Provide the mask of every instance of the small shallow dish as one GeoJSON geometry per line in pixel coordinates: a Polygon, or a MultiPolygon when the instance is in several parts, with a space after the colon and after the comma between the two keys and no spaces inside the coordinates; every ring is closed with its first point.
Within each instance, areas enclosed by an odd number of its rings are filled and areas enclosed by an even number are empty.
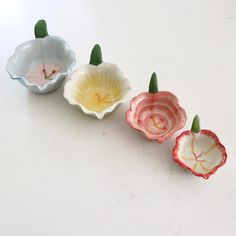
{"type": "Polygon", "coordinates": [[[142,132],[145,136],[147,138],[151,140],[155,140],[160,143],[162,143],[169,138],[178,130],[183,128],[186,122],[186,113],[184,109],[180,106],[177,97],[173,94],[167,91],[157,91],[157,80],[156,75],[154,72],[150,81],[149,92],[142,93],[135,97],[131,101],[130,108],[126,114],[126,120],[129,125],[136,130],[142,132]]]}
{"type": "Polygon", "coordinates": [[[200,130],[199,119],[197,115],[193,120],[192,130],[185,131],[180,135],[176,139],[176,144],[173,150],[173,157],[176,162],[181,166],[191,171],[194,175],[202,177],[205,179],[207,179],[218,170],[221,166],[225,164],[227,159],[227,154],[224,146],[220,143],[219,139],[216,134],[209,130],[204,129],[200,130]]]}
{"type": "MultiPolygon", "coordinates": [[[[65,84],[64,91],[64,96],[68,101],[72,105],[78,106],[85,114],[91,115],[99,119],[103,119],[105,115],[109,114],[111,112],[119,105],[125,102],[130,88],[128,80],[126,79],[121,71],[115,64],[103,62],[98,62],[100,63],[96,65],[91,63],[80,67],[75,71],[71,75],[70,80],[65,84]]],[[[95,49],[92,50],[92,55],[98,46],[99,45],[95,45],[95,49]]]]}
{"type": "Polygon", "coordinates": [[[47,93],[52,91],[58,88],[69,73],[75,63],[75,55],[66,42],[62,38],[55,36],[46,36],[42,38],[37,38],[33,40],[28,41],[22,44],[16,48],[14,54],[9,58],[7,63],[6,70],[10,76],[13,80],[17,80],[31,91],[38,93],[47,93]]]}

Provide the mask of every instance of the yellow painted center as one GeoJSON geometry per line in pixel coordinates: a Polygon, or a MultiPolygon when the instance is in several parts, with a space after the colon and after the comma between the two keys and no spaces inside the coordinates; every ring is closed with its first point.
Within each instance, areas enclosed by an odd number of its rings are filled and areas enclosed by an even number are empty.
{"type": "Polygon", "coordinates": [[[93,75],[81,81],[76,88],[75,95],[74,94],[75,98],[76,101],[84,106],[91,111],[100,112],[111,106],[122,98],[122,93],[121,84],[119,80],[107,77],[103,78],[100,74],[99,76],[93,75]]]}

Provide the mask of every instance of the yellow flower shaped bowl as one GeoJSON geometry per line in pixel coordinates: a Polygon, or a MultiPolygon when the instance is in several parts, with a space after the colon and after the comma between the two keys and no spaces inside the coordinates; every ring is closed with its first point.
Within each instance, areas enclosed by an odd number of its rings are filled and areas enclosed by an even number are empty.
{"type": "Polygon", "coordinates": [[[75,105],[79,107],[85,114],[91,115],[99,119],[103,119],[105,115],[111,112],[119,105],[125,102],[130,88],[128,80],[124,78],[124,76],[120,69],[114,64],[104,62],[97,66],[89,64],[80,67],[79,69],[72,73],[70,80],[65,84],[64,91],[64,96],[68,101],[71,105],[75,105]]]}

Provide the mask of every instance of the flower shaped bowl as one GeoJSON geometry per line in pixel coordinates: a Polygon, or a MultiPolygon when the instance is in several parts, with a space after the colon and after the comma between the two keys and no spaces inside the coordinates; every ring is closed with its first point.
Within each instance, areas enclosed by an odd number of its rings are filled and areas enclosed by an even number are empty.
{"type": "Polygon", "coordinates": [[[74,52],[70,49],[68,45],[64,40],[59,37],[53,36],[48,36],[44,38],[39,38],[32,40],[26,42],[22,44],[15,49],[15,53],[10,57],[7,63],[6,69],[12,79],[17,80],[31,91],[38,93],[47,93],[52,91],[58,88],[62,83],[65,78],[69,73],[75,63],[75,56],[74,52]]]}
{"type": "Polygon", "coordinates": [[[89,64],[82,66],[79,69],[72,73],[71,78],[65,85],[64,90],[64,96],[68,101],[72,105],[76,105],[85,113],[101,119],[107,114],[111,112],[119,105],[125,102],[130,88],[128,80],[124,78],[124,76],[120,69],[114,64],[103,62],[97,66],[89,64]]]}
{"type": "Polygon", "coordinates": [[[145,92],[140,94],[132,99],[130,107],[126,114],[126,120],[129,125],[136,130],[140,131],[149,139],[159,141],[157,142],[162,143],[174,134],[178,130],[183,128],[186,122],[186,114],[183,108],[180,107],[177,97],[173,94],[169,92],[165,91],[161,91],[153,94],[149,92],[145,92]]]}
{"type": "Polygon", "coordinates": [[[209,130],[203,129],[201,131],[200,124],[200,120],[198,115],[196,115],[193,120],[191,130],[185,131],[180,135],[176,139],[176,144],[173,150],[173,157],[176,162],[181,166],[191,171],[194,175],[202,177],[206,179],[217,171],[218,168],[225,164],[227,158],[227,154],[224,146],[220,142],[216,134],[209,130]]]}
{"type": "Polygon", "coordinates": [[[191,171],[194,175],[202,177],[206,179],[217,171],[218,168],[225,164],[227,157],[226,151],[224,146],[220,142],[216,134],[209,130],[202,129],[199,133],[195,133],[189,130],[184,132],[179,136],[178,136],[176,140],[176,144],[173,150],[173,156],[175,161],[181,166],[191,171]]]}

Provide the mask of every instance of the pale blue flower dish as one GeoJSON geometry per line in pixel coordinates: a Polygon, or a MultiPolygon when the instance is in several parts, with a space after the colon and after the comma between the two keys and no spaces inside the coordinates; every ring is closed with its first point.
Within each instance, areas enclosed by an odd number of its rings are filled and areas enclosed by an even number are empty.
{"type": "Polygon", "coordinates": [[[26,42],[18,46],[15,50],[14,54],[10,56],[7,63],[6,70],[9,74],[12,79],[18,81],[32,92],[43,94],[51,92],[59,88],[65,79],[70,73],[76,61],[74,52],[70,48],[66,41],[59,37],[55,36],[49,36],[47,32],[47,26],[45,20],[39,20],[35,26],[35,39],[26,42]]]}

